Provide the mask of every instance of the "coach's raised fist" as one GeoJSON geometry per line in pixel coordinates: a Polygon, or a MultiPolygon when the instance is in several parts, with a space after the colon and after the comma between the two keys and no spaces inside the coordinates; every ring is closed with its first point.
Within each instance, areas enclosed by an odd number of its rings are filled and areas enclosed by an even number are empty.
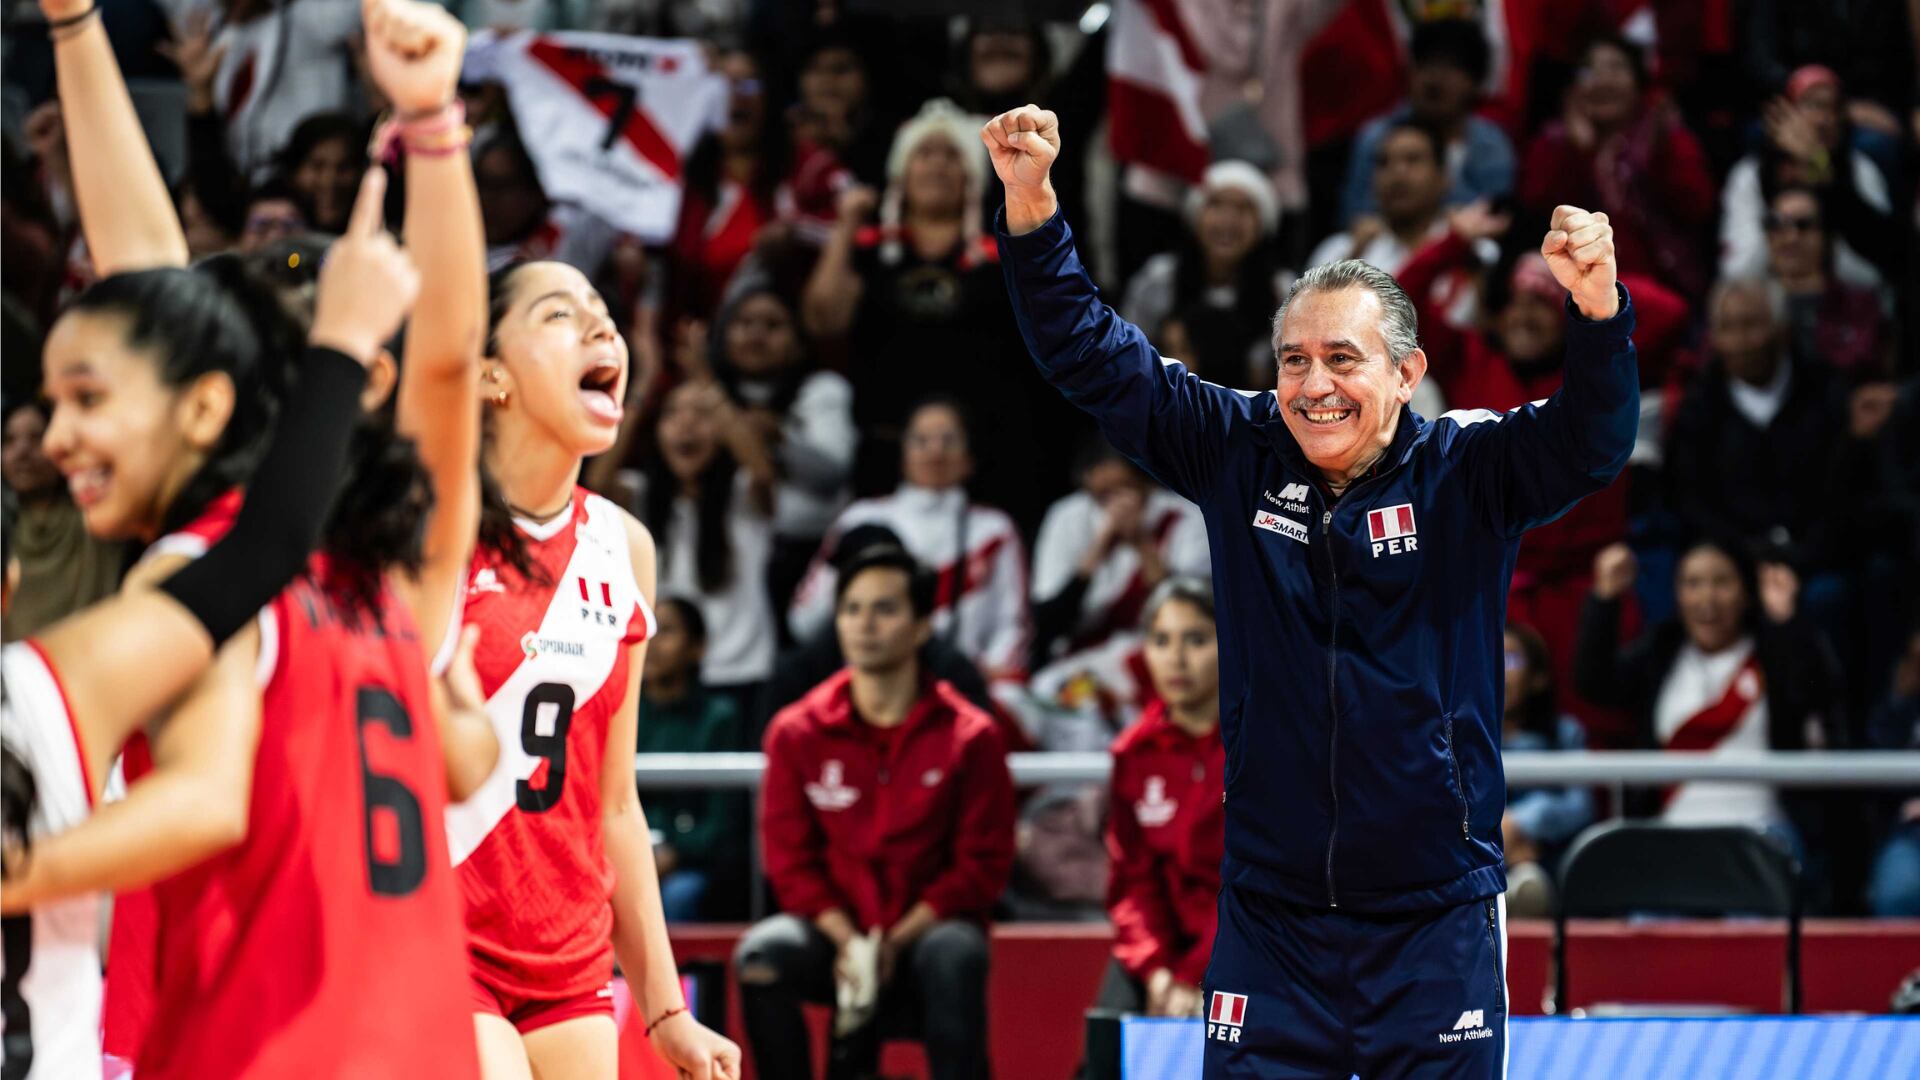
{"type": "Polygon", "coordinates": [[[1610,319],[1618,311],[1617,270],[1612,229],[1606,213],[1591,213],[1574,206],[1560,205],[1553,211],[1550,229],[1543,241],[1541,251],[1556,279],[1571,295],[1576,306],[1585,317],[1596,320],[1610,319]]]}
{"type": "Polygon", "coordinates": [[[996,172],[1006,189],[1007,229],[1016,234],[1033,230],[1050,218],[1057,205],[1049,180],[1050,170],[1060,151],[1059,120],[1053,112],[1028,104],[998,115],[984,125],[980,135],[988,150],[996,172]]]}

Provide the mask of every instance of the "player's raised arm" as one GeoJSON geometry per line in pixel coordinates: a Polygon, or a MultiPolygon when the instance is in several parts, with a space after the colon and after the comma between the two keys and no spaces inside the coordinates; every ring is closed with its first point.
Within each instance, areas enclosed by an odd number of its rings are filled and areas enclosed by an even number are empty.
{"type": "Polygon", "coordinates": [[[1512,535],[1555,518],[1580,498],[1607,487],[1624,467],[1633,447],[1639,420],[1639,374],[1633,341],[1634,311],[1625,289],[1618,284],[1612,229],[1606,214],[1563,205],[1556,208],[1540,250],[1559,284],[1569,292],[1564,384],[1547,402],[1521,407],[1503,415],[1498,423],[1469,425],[1459,444],[1464,457],[1475,464],[1468,472],[1472,492],[1495,526],[1512,535]]]}
{"type": "Polygon", "coordinates": [[[1050,184],[1050,170],[1059,153],[1059,122],[1053,113],[1028,104],[995,117],[980,132],[1007,195],[1003,220],[997,231],[1004,275],[1021,334],[1044,377],[1096,420],[1110,442],[1164,484],[1197,503],[1207,498],[1230,429],[1251,419],[1253,399],[1201,380],[1181,365],[1164,362],[1142,332],[1104,304],[1078,256],[1050,184]]]}
{"type": "Polygon", "coordinates": [[[469,135],[455,94],[466,43],[465,27],[442,7],[416,0],[364,0],[363,9],[369,71],[381,91],[393,104],[393,139],[405,149],[405,242],[421,272],[421,290],[408,327],[397,407],[397,428],[414,439],[434,486],[435,501],[424,539],[424,561],[416,589],[408,592],[429,658],[443,653],[478,528],[480,499],[477,469],[480,442],[479,367],[487,312],[484,237],[468,146],[469,135]]]}
{"type": "Polygon", "coordinates": [[[185,266],[189,250],[166,184],[155,161],[112,50],[96,0],[41,0],[40,8],[48,19],[55,52],[57,82],[79,216],[96,274],[102,275],[161,266],[185,266]]]}

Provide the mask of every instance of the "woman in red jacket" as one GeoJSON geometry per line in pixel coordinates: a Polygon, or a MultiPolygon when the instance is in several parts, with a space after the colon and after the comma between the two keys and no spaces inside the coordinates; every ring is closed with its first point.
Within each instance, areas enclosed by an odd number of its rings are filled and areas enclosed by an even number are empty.
{"type": "Polygon", "coordinates": [[[837,1005],[828,1079],[870,1075],[881,1035],[911,1034],[925,1043],[934,1080],[974,1080],[985,1075],[987,941],[984,922],[1008,879],[1014,852],[1014,795],[1004,747],[992,719],[946,683],[927,676],[918,655],[931,636],[934,583],[903,548],[888,545],[860,552],[839,576],[835,627],[849,666],[776,715],[766,734],[760,825],[766,874],[785,913],[762,921],[747,932],[734,955],[747,1033],[760,1080],[807,1077],[812,1059],[800,1004],[807,1001],[837,1005]]]}
{"type": "Polygon", "coordinates": [[[1200,987],[1214,943],[1222,850],[1224,749],[1220,738],[1216,627],[1211,589],[1198,578],[1171,578],[1157,587],[1146,608],[1145,658],[1158,697],[1114,743],[1107,840],[1112,871],[1107,904],[1115,932],[1113,955],[1095,1007],[1164,1016],[1199,1015],[1202,999],[1200,987]]]}

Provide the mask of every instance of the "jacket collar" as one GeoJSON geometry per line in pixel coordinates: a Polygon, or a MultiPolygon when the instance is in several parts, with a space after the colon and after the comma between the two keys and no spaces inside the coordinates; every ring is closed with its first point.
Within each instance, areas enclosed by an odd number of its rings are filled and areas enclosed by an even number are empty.
{"type": "MultiPolygon", "coordinates": [[[[815,691],[816,699],[815,715],[822,727],[862,735],[883,730],[867,723],[858,713],[852,698],[852,671],[851,666],[843,668],[815,691]]],[[[944,705],[935,683],[923,669],[921,676],[918,697],[901,723],[893,728],[884,730],[907,731],[918,726],[943,709],[944,705]]]]}

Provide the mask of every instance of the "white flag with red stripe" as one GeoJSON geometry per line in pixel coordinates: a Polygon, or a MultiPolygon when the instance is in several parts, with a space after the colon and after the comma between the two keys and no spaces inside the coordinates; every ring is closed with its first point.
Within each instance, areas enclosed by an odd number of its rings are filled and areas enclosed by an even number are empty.
{"type": "Polygon", "coordinates": [[[1108,46],[1110,146],[1116,160],[1191,183],[1198,183],[1209,161],[1207,126],[1201,103],[1201,84],[1207,63],[1189,26],[1183,0],[1114,0],[1108,46]]]}
{"type": "Polygon", "coordinates": [[[1400,504],[1395,506],[1372,510],[1368,514],[1369,537],[1372,542],[1384,541],[1414,535],[1416,528],[1411,504],[1400,504]]]}
{"type": "Polygon", "coordinates": [[[729,94],[726,77],[709,70],[700,42],[590,33],[566,32],[539,34],[524,31],[508,34],[477,33],[469,46],[463,80],[494,81],[505,86],[515,122],[549,199],[580,205],[617,228],[651,243],[670,240],[678,220],[685,159],[702,133],[724,123],[729,94]]]}
{"type": "Polygon", "coordinates": [[[1230,1025],[1234,1027],[1243,1027],[1247,1000],[1245,995],[1215,991],[1212,996],[1211,1006],[1208,1016],[1209,1023],[1230,1025]]]}

